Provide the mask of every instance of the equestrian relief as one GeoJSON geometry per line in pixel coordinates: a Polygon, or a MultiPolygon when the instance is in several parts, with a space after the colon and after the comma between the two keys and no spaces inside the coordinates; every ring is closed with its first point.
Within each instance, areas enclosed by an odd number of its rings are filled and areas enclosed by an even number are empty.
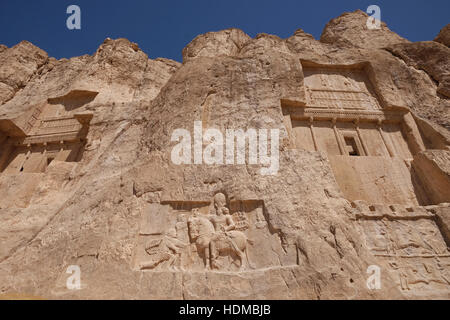
{"type": "Polygon", "coordinates": [[[295,249],[291,252],[283,248],[278,234],[271,232],[265,217],[263,201],[259,200],[239,200],[229,201],[224,193],[218,193],[209,201],[170,201],[160,204],[148,204],[143,211],[138,243],[135,253],[135,265],[137,270],[152,271],[209,271],[232,272],[250,271],[263,268],[274,268],[292,265],[296,263],[295,249]]]}

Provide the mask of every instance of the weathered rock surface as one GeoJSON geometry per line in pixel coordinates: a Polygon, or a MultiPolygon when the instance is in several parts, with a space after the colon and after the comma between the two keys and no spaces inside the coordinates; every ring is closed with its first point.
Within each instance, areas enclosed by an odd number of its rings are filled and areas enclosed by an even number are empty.
{"type": "Polygon", "coordinates": [[[320,38],[320,42],[336,45],[334,46],[342,47],[370,49],[379,49],[397,43],[406,43],[410,42],[390,30],[384,22],[381,22],[380,29],[367,29],[367,22],[368,16],[365,12],[358,10],[351,13],[345,13],[337,18],[331,20],[325,27],[320,38]]]}
{"type": "Polygon", "coordinates": [[[437,37],[434,40],[434,41],[439,42],[447,46],[448,47],[450,47],[450,24],[447,24],[439,33],[437,37]]]}
{"type": "Polygon", "coordinates": [[[25,41],[12,48],[0,47],[0,289],[0,295],[18,294],[62,299],[127,298],[160,299],[325,299],[448,298],[450,293],[450,255],[448,249],[449,170],[450,120],[447,88],[448,48],[437,42],[411,43],[392,32],[383,23],[380,31],[366,29],[367,14],[358,11],[341,15],[327,24],[319,42],[300,29],[287,39],[261,33],[253,39],[240,30],[230,29],[198,36],[183,51],[183,64],[163,58],[153,60],[127,39],[106,40],[93,55],[56,60],[25,41]],[[177,142],[170,138],[176,128],[193,132],[195,122],[205,129],[278,129],[280,134],[279,169],[275,175],[262,175],[258,164],[174,164],[171,154],[177,142]],[[67,290],[67,268],[73,264],[81,268],[81,290],[67,290]],[[368,266],[377,266],[381,273],[380,288],[372,291],[368,286],[368,266]],[[197,233],[210,229],[208,246],[197,233]],[[216,225],[228,228],[230,233],[220,233],[216,225]]]}
{"type": "Polygon", "coordinates": [[[435,81],[439,84],[437,92],[450,98],[450,48],[438,43],[431,41],[426,42],[406,43],[396,44],[386,49],[403,60],[407,64],[419,70],[423,70],[435,81]]]}
{"type": "Polygon", "coordinates": [[[25,87],[35,73],[48,61],[48,57],[46,53],[32,44],[26,41],[23,41],[11,48],[4,46],[0,49],[0,103],[2,104],[9,100],[14,96],[16,92],[25,87]]]}
{"type": "Polygon", "coordinates": [[[251,38],[241,30],[237,29],[229,29],[219,32],[211,32],[198,36],[189,44],[183,49],[183,62],[187,62],[190,58],[203,57],[230,56],[237,55],[247,41],[251,40],[251,38]]]}

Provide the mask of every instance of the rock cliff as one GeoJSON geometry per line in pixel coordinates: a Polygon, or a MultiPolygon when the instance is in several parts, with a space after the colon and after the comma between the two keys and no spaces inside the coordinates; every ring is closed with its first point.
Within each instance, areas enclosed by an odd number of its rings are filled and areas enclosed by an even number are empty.
{"type": "Polygon", "coordinates": [[[341,15],[327,24],[319,41],[300,29],[287,39],[262,33],[252,38],[236,28],[200,35],[184,48],[182,64],[165,58],[151,59],[135,44],[125,39],[106,39],[93,55],[56,60],[26,40],[11,48],[0,47],[0,295],[18,294],[63,299],[130,298],[157,299],[364,299],[448,298],[450,293],[450,254],[449,250],[450,180],[450,69],[447,25],[435,40],[413,43],[390,31],[383,22],[380,30],[368,30],[366,13],[358,11],[341,15]],[[192,132],[199,123],[203,134],[210,128],[221,130],[279,130],[279,170],[273,175],[261,175],[261,163],[211,164],[174,164],[172,133],[180,128],[192,132]],[[81,290],[67,289],[68,266],[80,266],[81,290]]]}

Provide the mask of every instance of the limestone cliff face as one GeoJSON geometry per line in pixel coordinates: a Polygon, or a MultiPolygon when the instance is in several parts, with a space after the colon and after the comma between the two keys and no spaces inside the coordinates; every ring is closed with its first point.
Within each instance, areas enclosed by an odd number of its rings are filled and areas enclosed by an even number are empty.
{"type": "Polygon", "coordinates": [[[26,41],[23,41],[10,49],[3,45],[0,49],[1,53],[0,86],[0,102],[3,104],[9,100],[12,99],[16,92],[25,87],[34,75],[44,64],[48,62],[48,57],[45,52],[26,41]]]}
{"type": "Polygon", "coordinates": [[[183,64],[163,58],[153,60],[127,39],[106,40],[93,55],[57,60],[25,41],[10,49],[0,45],[0,222],[0,294],[18,293],[49,298],[201,298],[313,299],[390,298],[446,298],[450,292],[450,266],[448,246],[450,121],[448,85],[449,55],[444,40],[412,43],[395,34],[383,23],[380,30],[367,30],[365,12],[346,13],[328,23],[319,41],[300,29],[287,39],[261,33],[253,39],[240,30],[232,29],[197,36],[183,51],[183,64]],[[275,175],[262,175],[258,164],[174,164],[170,155],[177,142],[170,139],[177,128],[192,132],[196,122],[206,129],[278,129],[280,133],[279,170],[275,175]],[[208,216],[215,224],[220,211],[233,218],[233,233],[220,235],[205,248],[194,232],[202,229],[208,216]],[[66,289],[67,269],[71,264],[81,266],[81,290],[66,289]],[[379,266],[381,274],[381,289],[371,290],[367,288],[368,266],[379,266]]]}

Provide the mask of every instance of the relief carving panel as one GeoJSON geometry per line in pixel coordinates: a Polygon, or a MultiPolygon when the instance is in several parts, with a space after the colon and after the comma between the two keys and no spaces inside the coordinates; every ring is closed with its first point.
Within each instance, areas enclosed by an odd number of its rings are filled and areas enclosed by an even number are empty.
{"type": "Polygon", "coordinates": [[[373,110],[380,109],[380,105],[368,79],[363,70],[355,69],[321,68],[316,68],[304,67],[303,69],[305,80],[305,86],[307,97],[307,103],[309,107],[314,107],[332,109],[344,109],[373,110]]]}
{"type": "MultiPolygon", "coordinates": [[[[364,212],[357,217],[359,225],[363,232],[365,240],[365,245],[369,248],[373,255],[384,261],[397,280],[397,284],[401,290],[406,291],[413,289],[448,290],[450,286],[450,253],[439,229],[434,220],[434,216],[422,207],[410,208],[404,208],[400,206],[388,206],[378,205],[370,207],[368,211],[364,212]]],[[[360,201],[357,206],[362,206],[360,201]]]]}
{"type": "Polygon", "coordinates": [[[149,204],[143,212],[138,241],[134,256],[135,268],[139,270],[201,271],[208,270],[234,272],[273,267],[280,267],[280,255],[285,255],[278,234],[271,232],[263,212],[263,202],[258,200],[247,200],[227,202],[226,196],[218,192],[211,201],[175,201],[162,204],[149,204]]]}

